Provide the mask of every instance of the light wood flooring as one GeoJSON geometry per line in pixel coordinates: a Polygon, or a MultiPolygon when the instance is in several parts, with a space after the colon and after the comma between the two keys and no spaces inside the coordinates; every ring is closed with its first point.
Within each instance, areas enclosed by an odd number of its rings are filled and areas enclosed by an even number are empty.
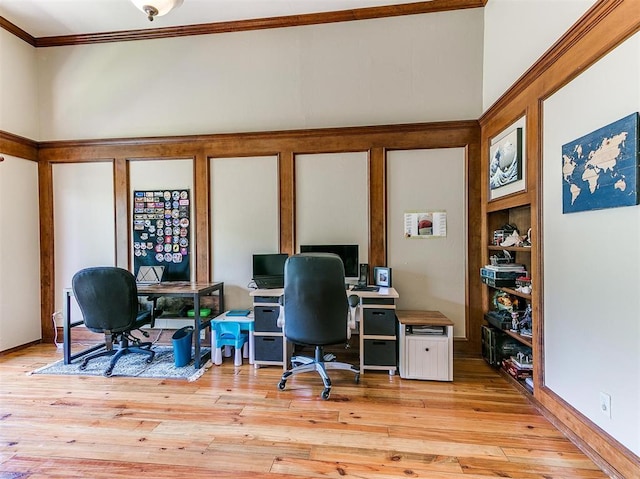
{"type": "Polygon", "coordinates": [[[150,379],[27,375],[33,370],[61,358],[61,351],[50,345],[38,345],[0,356],[0,479],[77,478],[254,478],[380,478],[476,479],[502,477],[526,479],[575,478],[607,478],[594,464],[557,430],[509,383],[480,359],[456,359],[453,383],[407,380],[381,372],[366,372],[356,385],[351,374],[332,372],[333,388],[329,401],[320,400],[321,380],[312,374],[290,378],[285,392],[276,388],[282,370],[277,367],[234,367],[231,360],[210,369],[196,382],[150,379]]]}

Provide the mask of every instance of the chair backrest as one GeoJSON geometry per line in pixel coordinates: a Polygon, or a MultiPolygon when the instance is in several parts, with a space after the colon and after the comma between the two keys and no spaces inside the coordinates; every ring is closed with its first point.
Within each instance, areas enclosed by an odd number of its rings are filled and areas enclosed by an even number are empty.
{"type": "Polygon", "coordinates": [[[73,292],[84,318],[85,326],[93,332],[102,332],[106,330],[114,332],[128,331],[135,324],[138,310],[137,288],[134,275],[127,270],[116,267],[105,266],[103,267],[93,267],[80,270],[73,276],[72,283],[73,292]]]}
{"type": "Polygon", "coordinates": [[[214,329],[218,338],[232,338],[236,339],[240,337],[241,332],[241,328],[239,322],[228,322],[230,323],[222,322],[215,322],[214,325],[214,329]]]}
{"type": "Polygon", "coordinates": [[[298,344],[323,346],[345,342],[347,338],[348,304],[345,286],[344,267],[339,256],[332,254],[315,253],[290,256],[285,265],[284,312],[284,334],[287,339],[298,344]]]}

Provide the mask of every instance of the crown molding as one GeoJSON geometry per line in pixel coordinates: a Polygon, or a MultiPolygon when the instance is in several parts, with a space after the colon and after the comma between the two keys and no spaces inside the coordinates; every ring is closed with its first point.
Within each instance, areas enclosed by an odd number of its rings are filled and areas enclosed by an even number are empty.
{"type": "Polygon", "coordinates": [[[34,38],[26,32],[0,16],[0,26],[32,45],[39,48],[45,47],[64,46],[144,40],[223,33],[313,25],[421,14],[484,7],[488,0],[432,0],[406,4],[345,10],[339,11],[264,18],[226,22],[209,23],[174,27],[108,32],[34,38]]]}
{"type": "Polygon", "coordinates": [[[0,16],[0,27],[31,45],[35,47],[36,45],[36,39],[25,31],[15,25],[4,18],[5,17],[0,16]]]}

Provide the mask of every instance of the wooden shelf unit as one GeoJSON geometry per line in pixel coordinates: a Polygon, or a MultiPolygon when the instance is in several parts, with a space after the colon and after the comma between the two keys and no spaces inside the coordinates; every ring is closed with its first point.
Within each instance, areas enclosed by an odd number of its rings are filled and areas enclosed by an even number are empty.
{"type": "MultiPolygon", "coordinates": [[[[485,264],[489,264],[491,256],[505,250],[513,254],[515,263],[524,264],[528,276],[532,278],[532,286],[537,286],[532,274],[532,246],[514,246],[504,247],[493,243],[493,231],[501,229],[503,225],[510,224],[516,226],[520,235],[524,237],[532,226],[531,206],[529,202],[529,197],[525,192],[518,195],[484,204],[483,209],[485,229],[482,233],[487,246],[484,253],[485,264]]],[[[506,287],[494,287],[485,284],[483,292],[483,313],[492,310],[492,298],[496,291],[502,291],[519,299],[523,300],[533,308],[532,302],[534,298],[533,294],[522,293],[514,288],[506,287]]],[[[514,339],[524,346],[530,349],[534,359],[536,354],[533,337],[525,336],[508,329],[500,329],[490,325],[489,327],[496,329],[514,339]]],[[[532,391],[522,380],[516,379],[501,367],[501,373],[518,387],[522,392],[531,395],[532,391]]],[[[535,330],[535,315],[532,319],[532,331],[535,330]]],[[[535,377],[535,365],[533,373],[535,377]]],[[[500,355],[499,350],[495,353],[500,355]]]]}

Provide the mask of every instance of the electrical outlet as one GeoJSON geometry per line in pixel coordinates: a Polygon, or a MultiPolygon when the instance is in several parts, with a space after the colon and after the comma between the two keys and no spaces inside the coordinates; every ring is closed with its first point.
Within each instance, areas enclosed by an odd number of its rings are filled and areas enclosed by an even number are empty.
{"type": "Polygon", "coordinates": [[[611,397],[608,393],[600,392],[600,409],[603,414],[609,418],[611,418],[611,397]]]}

